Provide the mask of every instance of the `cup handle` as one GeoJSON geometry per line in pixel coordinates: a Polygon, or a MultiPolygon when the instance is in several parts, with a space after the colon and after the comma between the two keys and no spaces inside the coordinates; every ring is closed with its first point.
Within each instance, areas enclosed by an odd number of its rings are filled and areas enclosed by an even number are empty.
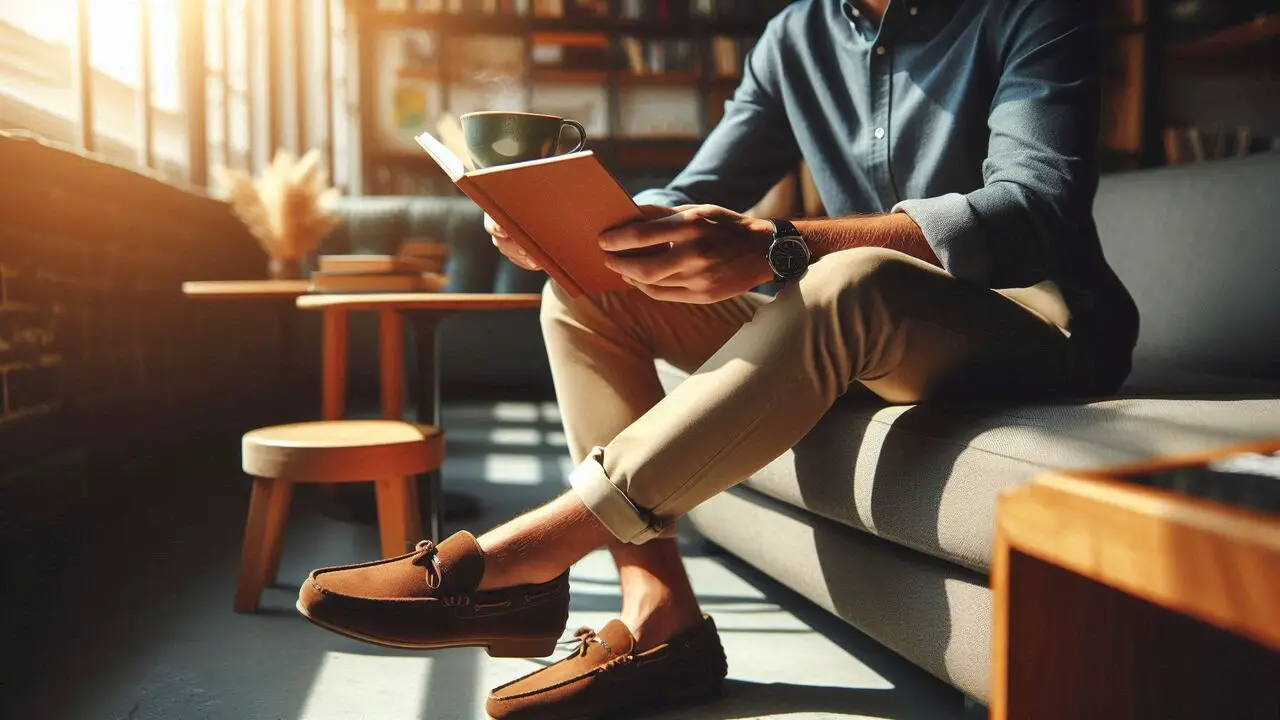
{"type": "Polygon", "coordinates": [[[587,135],[584,127],[579,122],[569,119],[564,119],[560,128],[560,133],[562,136],[565,126],[572,126],[578,133],[580,137],[578,144],[568,152],[577,152],[581,150],[585,147],[587,140],[587,135]]]}

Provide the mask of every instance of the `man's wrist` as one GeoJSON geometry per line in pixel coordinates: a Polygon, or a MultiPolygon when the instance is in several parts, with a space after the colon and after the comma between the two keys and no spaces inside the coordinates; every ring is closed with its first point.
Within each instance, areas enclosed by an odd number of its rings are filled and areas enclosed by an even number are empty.
{"type": "Polygon", "coordinates": [[[746,218],[749,235],[749,240],[755,248],[750,255],[756,259],[754,264],[756,273],[757,285],[769,284],[775,280],[775,275],[768,261],[768,252],[773,240],[773,223],[766,219],[754,218],[746,218]]]}

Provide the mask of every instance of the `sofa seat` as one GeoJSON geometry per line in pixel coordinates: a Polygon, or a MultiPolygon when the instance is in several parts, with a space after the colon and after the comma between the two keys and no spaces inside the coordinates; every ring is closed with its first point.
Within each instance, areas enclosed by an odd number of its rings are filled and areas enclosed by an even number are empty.
{"type": "MultiPolygon", "coordinates": [[[[995,501],[1000,492],[1051,470],[1125,464],[1165,455],[1182,454],[1280,436],[1280,398],[1115,398],[1086,403],[989,407],[950,405],[887,406],[869,394],[853,393],[840,401],[798,445],[745,482],[749,488],[790,505],[985,574],[991,554],[995,501]]],[[[686,375],[663,362],[658,369],[668,391],[686,375]]]]}
{"type": "MultiPolygon", "coordinates": [[[[1087,468],[1134,462],[1161,455],[1182,454],[1280,436],[1280,399],[1235,396],[1162,398],[1122,397],[1078,404],[987,407],[948,405],[888,406],[869,394],[854,393],[841,399],[800,443],[735,489],[715,497],[690,512],[689,524],[711,541],[742,558],[926,670],[981,701],[988,700],[991,598],[987,585],[997,495],[1054,469],[1087,468]]],[[[688,374],[659,361],[659,374],[668,392],[688,374]]]]}

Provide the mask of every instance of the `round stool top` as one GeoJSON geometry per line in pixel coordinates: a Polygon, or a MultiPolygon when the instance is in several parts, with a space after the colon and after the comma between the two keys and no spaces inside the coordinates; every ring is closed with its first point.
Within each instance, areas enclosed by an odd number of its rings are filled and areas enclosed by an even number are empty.
{"type": "Polygon", "coordinates": [[[437,427],[387,420],[340,420],[288,424],[260,428],[246,433],[242,440],[242,464],[246,473],[258,477],[286,479],[295,482],[329,483],[363,481],[412,475],[436,469],[442,464],[444,452],[443,435],[437,427]]]}

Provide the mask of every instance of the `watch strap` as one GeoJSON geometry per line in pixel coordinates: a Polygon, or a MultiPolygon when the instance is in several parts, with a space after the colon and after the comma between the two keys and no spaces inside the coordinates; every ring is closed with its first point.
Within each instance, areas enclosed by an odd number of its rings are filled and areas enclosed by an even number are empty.
{"type": "Polygon", "coordinates": [[[796,227],[790,220],[782,219],[771,219],[770,221],[774,227],[774,231],[773,235],[775,239],[782,237],[801,237],[801,235],[796,227]]]}

